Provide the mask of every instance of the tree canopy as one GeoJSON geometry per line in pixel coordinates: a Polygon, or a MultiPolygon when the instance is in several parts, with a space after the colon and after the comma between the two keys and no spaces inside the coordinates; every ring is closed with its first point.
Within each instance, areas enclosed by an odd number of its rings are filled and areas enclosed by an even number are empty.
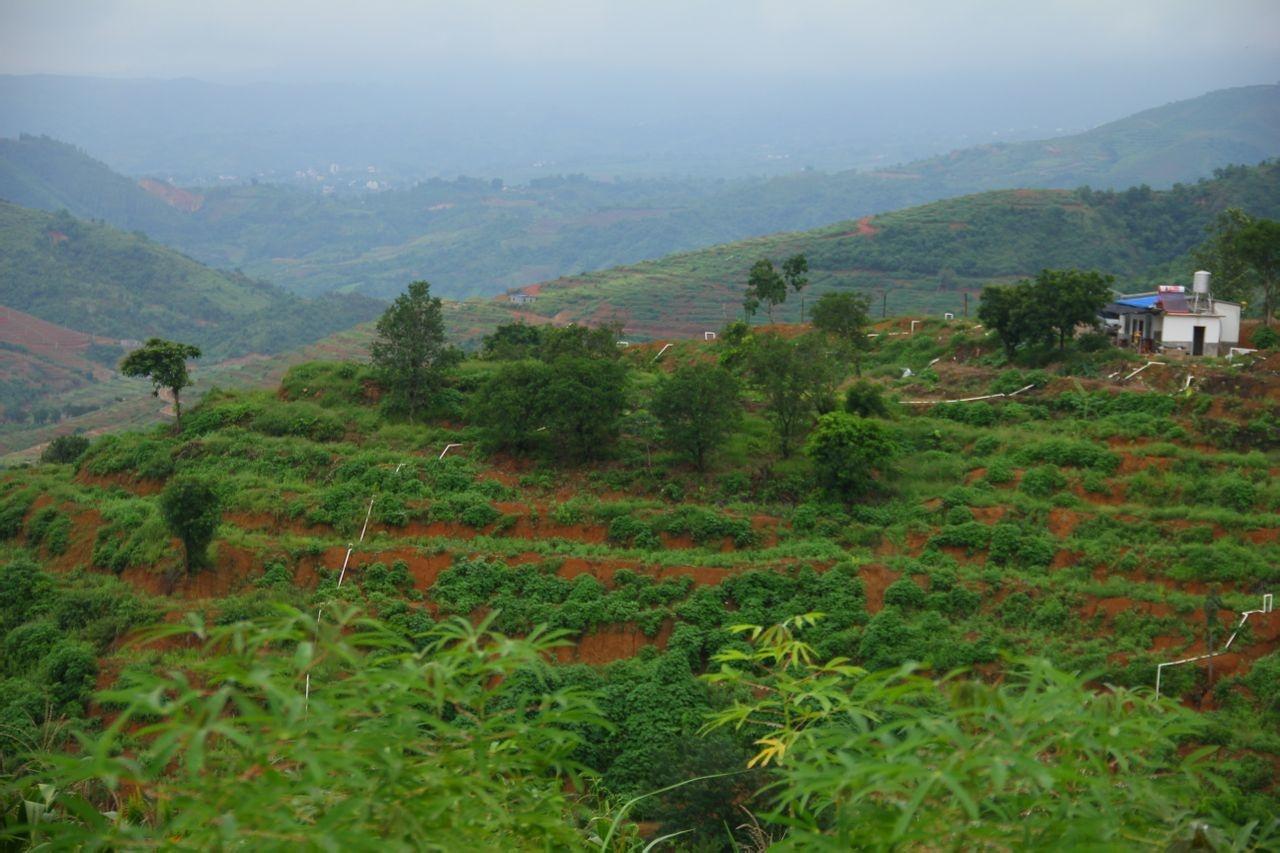
{"type": "Polygon", "coordinates": [[[828,411],[835,406],[834,393],[845,365],[838,350],[834,350],[817,335],[806,335],[792,341],[772,333],[752,336],[745,348],[744,365],[748,381],[765,397],[765,414],[773,424],[782,456],[790,456],[795,441],[808,426],[815,412],[828,411]]]}
{"type": "Polygon", "coordinates": [[[741,418],[738,381],[730,372],[716,365],[696,364],[681,368],[660,384],[654,395],[652,409],[670,446],[690,459],[699,470],[704,470],[708,454],[724,443],[741,418]]]}
{"type": "Polygon", "coordinates": [[[1013,285],[989,285],[983,289],[978,312],[979,319],[1000,338],[1007,356],[1011,357],[1019,347],[1046,344],[1056,339],[1059,349],[1065,349],[1066,341],[1078,326],[1096,324],[1098,313],[1111,298],[1113,278],[1094,271],[1045,269],[1033,280],[1024,280],[1013,285]]]}
{"type": "Polygon", "coordinates": [[[753,264],[749,273],[747,289],[744,305],[747,315],[753,315],[762,303],[768,306],[769,319],[772,323],[774,307],[786,301],[787,281],[775,268],[773,262],[767,259],[762,259],[753,264]]]}
{"type": "Polygon", "coordinates": [[[128,354],[120,363],[120,370],[125,376],[150,378],[153,384],[153,396],[157,396],[162,388],[167,389],[173,394],[174,401],[176,428],[181,429],[181,390],[192,383],[186,361],[201,357],[201,350],[195,346],[152,337],[141,347],[128,354]]]}
{"type": "Polygon", "coordinates": [[[1233,247],[1238,257],[1255,272],[1263,298],[1263,316],[1266,324],[1270,325],[1275,313],[1277,300],[1280,296],[1280,221],[1261,219],[1249,223],[1241,228],[1233,240],[1233,247]]]}
{"type": "Polygon", "coordinates": [[[804,323],[804,301],[802,292],[809,282],[808,276],[809,266],[804,254],[796,254],[787,258],[783,263],[782,274],[786,283],[801,299],[800,323],[804,323]]]}
{"type": "Polygon", "coordinates": [[[458,361],[458,352],[446,346],[440,298],[431,297],[429,282],[416,280],[410,284],[406,293],[400,295],[377,321],[377,338],[370,347],[371,359],[383,383],[390,407],[405,410],[410,421],[429,404],[442,387],[444,372],[458,361]]]}
{"type": "Polygon", "coordinates": [[[160,497],[161,513],[171,533],[183,542],[186,571],[191,572],[203,566],[206,561],[208,547],[221,519],[219,498],[216,489],[209,481],[193,477],[177,477],[168,483],[160,497]]]}
{"type": "Polygon", "coordinates": [[[889,428],[879,421],[862,418],[839,412],[834,412],[822,416],[806,445],[806,451],[814,466],[815,479],[821,487],[833,496],[847,500],[859,499],[875,489],[877,475],[885,475],[898,449],[889,428]]]}
{"type": "Polygon", "coordinates": [[[856,369],[860,372],[860,354],[870,348],[871,342],[867,335],[867,330],[871,323],[868,298],[863,294],[829,292],[820,297],[813,309],[812,318],[814,327],[835,337],[845,345],[853,356],[856,369]]]}

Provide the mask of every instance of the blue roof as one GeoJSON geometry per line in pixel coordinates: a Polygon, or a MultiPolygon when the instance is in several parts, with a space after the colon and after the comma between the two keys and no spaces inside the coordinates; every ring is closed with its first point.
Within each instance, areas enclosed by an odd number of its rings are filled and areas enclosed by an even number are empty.
{"type": "Polygon", "coordinates": [[[1162,294],[1150,294],[1141,296],[1123,297],[1116,300],[1116,304],[1124,305],[1133,307],[1144,308],[1154,307],[1162,294]]]}

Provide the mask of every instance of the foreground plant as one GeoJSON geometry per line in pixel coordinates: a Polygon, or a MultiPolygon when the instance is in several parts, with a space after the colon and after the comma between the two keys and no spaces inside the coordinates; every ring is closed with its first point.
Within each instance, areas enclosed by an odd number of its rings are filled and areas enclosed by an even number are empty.
{"type": "Polygon", "coordinates": [[[503,690],[506,677],[539,661],[557,642],[538,630],[525,640],[509,639],[461,619],[446,621],[412,643],[385,625],[330,608],[323,623],[296,611],[256,622],[209,629],[195,622],[185,627],[205,644],[188,671],[151,675],[100,698],[125,708],[101,735],[82,735],[78,755],[48,755],[42,768],[17,784],[5,800],[24,799],[7,837],[56,847],[121,848],[144,846],[214,849],[234,846],[338,849],[470,849],[578,847],[583,843],[566,785],[578,782],[581,769],[570,757],[585,727],[604,725],[591,701],[578,691],[503,690]]]}
{"type": "Polygon", "coordinates": [[[781,846],[808,849],[985,849],[1159,849],[1198,837],[1220,849],[1249,847],[1275,839],[1276,827],[1233,827],[1199,812],[1199,804],[1223,786],[1206,761],[1212,748],[1189,751],[1179,748],[1204,730],[1200,718],[1180,707],[1160,703],[1145,692],[1097,689],[1039,659],[1012,660],[1000,684],[988,684],[957,673],[935,681],[903,669],[871,674],[840,659],[821,664],[797,633],[818,618],[810,613],[769,629],[741,625],[755,646],[718,655],[721,671],[706,677],[749,696],[712,717],[708,729],[731,726],[757,732],[755,765],[771,767],[776,777],[758,796],[769,804],[768,820],[787,831],[781,846]]]}

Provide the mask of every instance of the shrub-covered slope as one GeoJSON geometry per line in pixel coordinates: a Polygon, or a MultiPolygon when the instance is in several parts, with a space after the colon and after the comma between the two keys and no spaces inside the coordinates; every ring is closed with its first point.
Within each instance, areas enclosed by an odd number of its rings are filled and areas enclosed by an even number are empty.
{"type": "MultiPolygon", "coordinates": [[[[172,614],[195,608],[220,626],[263,615],[279,602],[314,610],[360,604],[408,637],[460,615],[518,635],[542,625],[566,631],[573,643],[555,653],[558,662],[507,676],[516,687],[587,690],[607,723],[573,746],[573,756],[598,776],[601,794],[623,798],[705,774],[743,771],[756,731],[705,733],[707,714],[728,713],[735,695],[696,677],[717,668],[713,655],[750,649],[732,629],[820,611],[826,616],[797,630],[819,661],[836,655],[875,672],[916,660],[934,673],[969,666],[979,680],[1009,668],[1003,656],[1038,655],[1100,683],[1150,690],[1157,663],[1220,648],[1228,628],[1279,584],[1280,367],[1274,356],[1237,367],[1198,361],[1189,392],[1184,365],[1153,366],[1130,379],[1132,356],[1084,347],[1042,370],[1002,365],[998,345],[963,323],[928,322],[911,335],[895,320],[863,360],[863,378],[890,399],[877,424],[895,448],[866,494],[847,502],[826,493],[808,456],[776,453],[767,395],[748,390],[743,418],[703,473],[683,462],[645,419],[672,369],[722,360],[737,370],[733,343],[680,342],[655,361],[656,347],[630,347],[621,356],[627,395],[621,433],[584,449],[594,462],[567,464],[556,438],[524,422],[529,440],[510,453],[492,451],[494,422],[476,403],[496,379],[532,361],[468,360],[453,374],[429,423],[410,425],[383,414],[379,383],[361,364],[320,362],[295,366],[275,392],[211,393],[185,417],[180,434],[168,428],[100,437],[76,463],[10,471],[0,481],[0,529],[6,558],[34,558],[58,577],[77,570],[117,577],[140,594],[168,596],[172,614]],[[160,494],[168,482],[190,477],[214,484],[222,513],[208,568],[189,575],[162,518],[160,494]],[[942,401],[1028,387],[1016,396],[968,403],[942,401]]],[[[1190,744],[1211,745],[1227,787],[1175,802],[1178,809],[1215,810],[1215,828],[1275,814],[1276,712],[1269,679],[1280,653],[1280,619],[1256,616],[1227,655],[1165,672],[1163,690],[1206,715],[1190,744]]],[[[632,815],[723,844],[722,813],[771,778],[768,774],[647,799],[632,815]]],[[[116,649],[73,628],[80,668],[143,683],[152,670],[185,672],[209,653],[178,643],[116,649]]],[[[67,712],[110,713],[90,700],[86,680],[53,675],[21,624],[25,702],[57,689],[67,712]]],[[[119,596],[121,587],[97,582],[95,596],[119,596]]],[[[568,381],[551,360],[552,386],[568,381]]],[[[973,693],[952,692],[958,709],[973,693]]],[[[132,609],[139,624],[156,616],[132,609]]]]}

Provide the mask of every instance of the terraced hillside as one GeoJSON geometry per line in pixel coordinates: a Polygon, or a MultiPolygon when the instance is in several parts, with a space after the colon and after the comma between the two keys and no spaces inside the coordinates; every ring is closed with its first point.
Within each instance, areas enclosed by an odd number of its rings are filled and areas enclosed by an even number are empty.
{"type": "MultiPolygon", "coordinates": [[[[675,368],[729,356],[729,343],[678,343],[657,358],[659,347],[629,347],[623,355],[630,411],[616,443],[595,448],[595,461],[565,465],[552,435],[542,455],[485,450],[493,436],[468,403],[505,363],[473,360],[460,368],[435,419],[414,427],[381,414],[378,388],[364,367],[330,361],[297,365],[276,391],[212,392],[185,419],[180,434],[166,427],[98,438],[77,463],[6,472],[0,484],[0,510],[7,560],[34,559],[71,591],[86,589],[129,616],[96,628],[97,684],[190,665],[204,652],[183,642],[141,645],[127,641],[136,625],[197,610],[216,625],[264,615],[276,604],[359,603],[410,634],[453,615],[490,618],[496,630],[523,635],[541,624],[566,631],[571,641],[541,678],[600,691],[603,712],[615,729],[576,753],[614,795],[642,793],[691,775],[740,767],[749,753],[742,740],[717,740],[718,757],[687,753],[706,714],[722,707],[726,697],[697,679],[718,652],[739,647],[732,625],[767,625],[817,610],[826,615],[801,633],[820,659],[840,655],[872,671],[921,660],[936,673],[963,666],[987,677],[1004,669],[1006,656],[1038,655],[1101,684],[1150,689],[1158,663],[1220,649],[1228,627],[1280,585],[1280,357],[1143,366],[1118,352],[1078,352],[1067,368],[1027,371],[998,365],[998,347],[967,325],[929,322],[914,333],[890,320],[862,371],[892,402],[879,423],[899,450],[866,497],[846,503],[823,494],[808,456],[778,456],[761,395],[747,394],[745,419],[703,473],[680,461],[643,420],[653,395],[675,368]],[[158,496],[169,483],[186,477],[214,482],[222,512],[208,567],[189,574],[162,518],[158,496]]],[[[1256,614],[1226,655],[1165,671],[1163,691],[1208,716],[1217,765],[1231,782],[1212,802],[1239,821],[1276,813],[1280,759],[1274,677],[1280,662],[1280,613],[1256,614]]],[[[636,815],[676,829],[681,807],[663,799],[638,808],[636,815]]],[[[106,711],[90,702],[84,708],[91,722],[106,711]]]]}

